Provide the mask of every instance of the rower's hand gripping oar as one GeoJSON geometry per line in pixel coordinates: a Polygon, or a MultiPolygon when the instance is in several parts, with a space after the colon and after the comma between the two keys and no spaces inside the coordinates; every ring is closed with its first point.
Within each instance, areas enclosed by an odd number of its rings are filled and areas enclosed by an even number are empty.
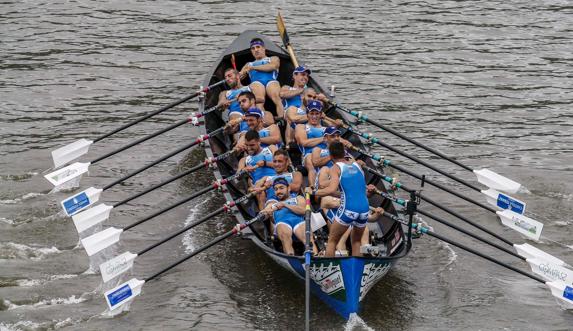
{"type": "Polygon", "coordinates": [[[215,106],[204,111],[204,112],[197,114],[194,113],[189,117],[161,130],[155,132],[121,147],[102,156],[87,162],[76,162],[70,165],[50,173],[44,176],[50,183],[54,185],[56,190],[69,186],[69,184],[80,181],[82,175],[88,171],[90,165],[99,162],[127,149],[132,147],[187,123],[191,123],[194,125],[199,125],[198,119],[208,113],[219,108],[215,106]]]}
{"type": "Polygon", "coordinates": [[[104,293],[104,295],[110,311],[113,311],[133,300],[136,296],[140,295],[142,287],[144,283],[156,278],[163,273],[211,247],[224,240],[234,235],[240,234],[242,230],[254,223],[263,220],[267,217],[265,213],[261,213],[254,218],[244,223],[236,225],[233,229],[195,250],[191,253],[143,280],[133,278],[126,282],[104,293]]]}
{"type": "Polygon", "coordinates": [[[91,144],[96,143],[108,137],[126,129],[149,118],[161,113],[178,105],[194,98],[204,93],[208,92],[212,89],[225,83],[225,79],[202,89],[192,94],[174,102],[124,125],[94,139],[93,141],[85,139],[81,139],[52,151],[52,156],[55,168],[57,168],[74,160],[87,153],[91,144]]]}
{"type": "Polygon", "coordinates": [[[121,233],[150,220],[170,210],[196,198],[208,192],[221,188],[230,181],[234,180],[248,172],[246,171],[240,171],[234,175],[224,179],[214,181],[212,185],[206,187],[185,198],[178,201],[154,213],[123,228],[111,227],[80,240],[89,257],[112,245],[119,241],[121,233]]]}
{"type": "Polygon", "coordinates": [[[126,272],[132,268],[135,258],[142,255],[151,250],[185,232],[201,224],[202,224],[223,212],[228,212],[230,213],[235,206],[244,202],[252,198],[256,193],[250,193],[233,201],[230,201],[226,203],[220,208],[199,219],[179,230],[173,233],[167,237],[143,249],[136,253],[125,252],[100,265],[99,267],[104,284],[105,283],[126,272]]]}
{"type": "MultiPolygon", "coordinates": [[[[562,281],[547,281],[537,276],[530,274],[505,263],[485,254],[479,252],[469,247],[437,234],[425,227],[421,226],[418,223],[410,225],[422,233],[433,237],[471,253],[503,267],[507,269],[511,270],[545,285],[549,288],[552,294],[558,301],[561,306],[567,309],[573,309],[573,286],[562,281]]],[[[384,215],[400,223],[405,224],[403,220],[390,213],[384,212],[384,215]]]]}
{"type": "Polygon", "coordinates": [[[405,140],[434,154],[444,159],[461,167],[466,170],[471,171],[476,175],[478,181],[488,187],[493,189],[516,194],[521,186],[521,184],[494,172],[486,168],[478,170],[473,169],[466,165],[461,163],[434,149],[416,141],[376,121],[372,120],[367,116],[362,114],[362,112],[353,111],[334,103],[337,108],[355,117],[360,120],[365,121],[400,138],[405,140]]]}
{"type": "Polygon", "coordinates": [[[169,158],[209,139],[222,132],[225,128],[224,126],[213,131],[208,134],[199,136],[196,140],[175,150],[148,164],[136,170],[109,184],[100,189],[93,187],[91,187],[71,197],[67,198],[61,202],[64,211],[69,217],[83,210],[98,201],[102,192],[136,175],[169,158]]]}
{"type": "Polygon", "coordinates": [[[201,169],[215,164],[215,163],[225,159],[233,154],[236,150],[231,150],[216,157],[212,157],[208,158],[203,162],[181,173],[153,186],[148,188],[143,191],[126,198],[112,205],[101,204],[80,212],[72,216],[73,221],[78,233],[80,233],[107,220],[112,209],[113,209],[133,200],[157,189],[174,181],[191,174],[201,169]]]}

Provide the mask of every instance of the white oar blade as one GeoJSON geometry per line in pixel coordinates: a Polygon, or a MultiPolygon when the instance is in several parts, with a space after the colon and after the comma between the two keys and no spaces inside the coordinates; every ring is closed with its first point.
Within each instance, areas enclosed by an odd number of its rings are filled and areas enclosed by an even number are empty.
{"type": "Polygon", "coordinates": [[[88,255],[91,256],[112,245],[119,241],[120,235],[123,231],[122,229],[118,229],[113,227],[111,227],[104,230],[94,234],[81,240],[81,242],[88,255]]]}
{"type": "Polygon", "coordinates": [[[490,189],[486,190],[482,190],[481,193],[485,195],[488,203],[494,206],[498,207],[502,209],[507,209],[519,214],[524,214],[526,207],[526,203],[514,198],[499,192],[494,189],[490,189]]]}
{"type": "Polygon", "coordinates": [[[527,259],[540,259],[551,263],[560,266],[568,266],[568,264],[562,260],[554,256],[547,253],[546,252],[526,243],[513,246],[519,255],[527,259]]]}
{"type": "Polygon", "coordinates": [[[133,300],[137,296],[141,293],[142,287],[145,281],[133,278],[128,281],[104,293],[105,298],[109,308],[111,312],[112,311],[120,307],[133,300]]]}
{"type": "Polygon", "coordinates": [[[83,174],[87,172],[89,167],[90,163],[83,163],[77,162],[70,165],[55,171],[44,176],[51,184],[57,188],[59,188],[63,186],[67,183],[71,182],[75,180],[79,180],[83,174]]]}
{"type": "Polygon", "coordinates": [[[80,233],[98,224],[102,223],[109,218],[110,213],[113,207],[105,204],[99,204],[99,205],[76,214],[72,216],[73,221],[78,233],[80,233]]]}
{"type": "Polygon", "coordinates": [[[55,168],[57,168],[70,162],[74,160],[87,153],[91,144],[94,142],[89,140],[81,139],[65,146],[59,148],[51,152],[55,168]]]}
{"type": "Polygon", "coordinates": [[[477,181],[491,188],[502,191],[512,193],[517,193],[521,185],[521,184],[514,181],[498,174],[488,169],[482,169],[473,171],[477,177],[477,181]]]}
{"type": "Polygon", "coordinates": [[[567,284],[573,284],[573,271],[563,267],[546,261],[538,258],[531,259],[527,259],[526,261],[530,266],[533,272],[548,281],[559,281],[563,282],[567,284]]]}
{"type": "Polygon", "coordinates": [[[562,308],[567,309],[573,309],[573,287],[562,282],[558,281],[546,282],[546,285],[551,289],[552,295],[558,299],[558,303],[560,304],[562,308]]]}
{"type": "Polygon", "coordinates": [[[538,241],[541,235],[544,224],[525,216],[517,214],[509,210],[495,212],[501,218],[502,224],[522,234],[531,239],[538,241]]]}
{"type": "Polygon", "coordinates": [[[81,211],[92,205],[98,201],[103,190],[91,187],[79,193],[60,202],[61,205],[65,213],[69,216],[76,214],[81,211]]]}
{"type": "Polygon", "coordinates": [[[126,252],[104,263],[99,266],[103,282],[107,282],[112,279],[130,270],[133,266],[134,260],[138,255],[128,252],[126,252]]]}

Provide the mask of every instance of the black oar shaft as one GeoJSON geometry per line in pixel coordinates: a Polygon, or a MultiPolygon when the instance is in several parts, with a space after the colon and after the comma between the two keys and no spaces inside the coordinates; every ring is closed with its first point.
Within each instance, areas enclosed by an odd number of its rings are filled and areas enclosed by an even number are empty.
{"type": "MultiPolygon", "coordinates": [[[[437,234],[427,229],[422,227],[421,232],[436,238],[461,249],[483,258],[489,261],[499,265],[544,284],[547,283],[541,278],[530,274],[496,259],[492,257],[486,255],[462,244],[453,241],[447,238],[437,234]]],[[[405,221],[388,212],[384,212],[384,216],[386,216],[402,224],[407,225],[405,221]]],[[[417,225],[412,225],[417,227],[417,225]]]]}
{"type": "Polygon", "coordinates": [[[310,194],[306,192],[305,196],[306,208],[304,217],[305,223],[305,244],[306,248],[305,253],[305,330],[310,330],[309,320],[310,322],[310,266],[312,250],[311,237],[311,227],[310,223],[311,219],[311,205],[310,194]]]}
{"type": "Polygon", "coordinates": [[[146,217],[123,228],[124,231],[128,230],[159,215],[164,213],[185,203],[199,196],[208,192],[216,189],[218,187],[215,185],[211,185],[201,190],[196,192],[190,196],[180,200],[175,203],[160,210],[146,217]]]}
{"type": "Polygon", "coordinates": [[[174,129],[180,126],[189,122],[189,119],[184,119],[165,128],[148,135],[119,148],[106,154],[101,156],[90,162],[92,165],[100,161],[110,157],[116,154],[132,147],[153,138],[164,133],[174,129]]]}
{"type": "Polygon", "coordinates": [[[222,207],[208,214],[200,219],[177,231],[165,238],[160,241],[153,244],[149,246],[137,253],[138,256],[144,254],[150,250],[155,248],[160,245],[191,229],[196,226],[207,221],[216,216],[224,211],[224,207],[222,207]]]}
{"type": "Polygon", "coordinates": [[[128,128],[149,118],[161,113],[178,105],[185,102],[198,96],[202,93],[205,93],[217,86],[221,85],[226,82],[223,80],[204,88],[203,89],[163,107],[157,110],[147,114],[140,118],[136,120],[126,124],[107,133],[95,139],[94,138],[94,143],[104,139],[114,134],[124,130],[128,128]]]}
{"type": "Polygon", "coordinates": [[[260,213],[258,216],[240,225],[239,228],[236,227],[224,234],[215,238],[215,239],[195,250],[191,253],[166,267],[152,275],[146,278],[145,281],[147,282],[157,277],[161,274],[175,267],[183,262],[204,251],[222,241],[238,233],[245,228],[249,226],[255,222],[260,221],[266,217],[260,213]]]}
{"type": "Polygon", "coordinates": [[[176,150],[138,169],[115,181],[103,187],[103,190],[106,190],[134,176],[169,158],[206,140],[224,130],[224,126],[214,131],[207,135],[201,136],[191,143],[179,148],[176,150]]]}
{"type": "Polygon", "coordinates": [[[388,132],[415,145],[424,149],[440,157],[461,167],[469,171],[473,171],[473,169],[466,165],[465,165],[458,161],[440,152],[435,149],[418,142],[378,122],[372,120],[368,118],[364,118],[363,116],[358,117],[356,113],[346,108],[336,104],[336,107],[363,120],[388,132]]]}

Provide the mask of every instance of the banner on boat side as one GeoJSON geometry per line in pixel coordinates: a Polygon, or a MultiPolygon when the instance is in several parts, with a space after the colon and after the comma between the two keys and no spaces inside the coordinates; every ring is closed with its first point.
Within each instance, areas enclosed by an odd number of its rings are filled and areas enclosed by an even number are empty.
{"type": "Polygon", "coordinates": [[[359,302],[363,299],[371,288],[389,271],[391,267],[391,263],[381,263],[374,262],[370,263],[365,263],[361,279],[360,288],[360,293],[359,302]]]}
{"type": "Polygon", "coordinates": [[[340,263],[339,261],[324,261],[326,262],[311,263],[310,274],[311,279],[318,285],[324,293],[335,299],[342,301],[346,301],[346,289],[344,285],[344,281],[340,263]]]}

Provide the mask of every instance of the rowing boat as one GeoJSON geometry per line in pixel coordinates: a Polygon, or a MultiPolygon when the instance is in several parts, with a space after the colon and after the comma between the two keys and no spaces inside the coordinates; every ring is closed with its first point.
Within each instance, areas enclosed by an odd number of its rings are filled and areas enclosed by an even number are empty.
{"type": "MultiPolygon", "coordinates": [[[[333,258],[313,257],[310,265],[311,281],[311,291],[343,317],[348,319],[351,314],[360,311],[360,304],[373,286],[380,282],[398,260],[408,254],[411,242],[402,229],[401,225],[386,215],[368,225],[370,230],[372,242],[371,252],[376,252],[376,256],[368,255],[361,257],[337,257],[333,258]]],[[[281,62],[278,79],[281,85],[289,84],[294,66],[287,52],[263,35],[253,30],[247,30],[240,34],[220,56],[203,80],[203,86],[208,86],[223,79],[224,70],[232,66],[233,54],[238,68],[252,60],[249,41],[255,38],[261,38],[265,43],[268,56],[278,56],[281,62]]],[[[290,256],[283,253],[277,239],[273,239],[266,226],[260,223],[251,225],[244,234],[244,238],[250,240],[275,262],[298,277],[304,280],[304,256],[290,256]]],[[[219,134],[205,143],[204,148],[208,157],[220,155],[230,150],[232,143],[230,135],[219,134]]],[[[239,157],[226,159],[213,168],[214,175],[218,180],[233,175],[236,171],[239,157]]],[[[211,112],[205,116],[205,134],[213,132],[225,125],[226,115],[216,112],[211,112]]],[[[243,223],[257,214],[256,202],[251,200],[250,204],[239,206],[239,212],[234,215],[239,223],[243,223]]],[[[225,87],[219,86],[205,94],[200,103],[200,112],[217,104],[219,94],[225,87]]],[[[245,194],[246,180],[242,182],[227,185],[228,190],[224,192],[226,199],[230,201],[245,194]]],[[[345,114],[333,107],[326,112],[329,117],[350,123],[345,114]]],[[[367,182],[375,185],[385,192],[388,184],[368,174],[367,182]]],[[[308,85],[327,95],[326,91],[313,74],[310,78],[308,85]]],[[[382,207],[396,217],[404,217],[396,212],[396,206],[388,199],[382,207]]],[[[348,132],[343,133],[342,137],[353,142],[354,146],[365,148],[357,137],[348,132]]],[[[300,154],[292,150],[291,157],[294,165],[300,164],[300,154]]],[[[370,198],[370,205],[381,206],[382,200],[379,196],[370,198]]],[[[274,113],[274,104],[268,99],[264,108],[274,113]]],[[[303,245],[299,242],[296,247],[300,253],[303,245]]],[[[364,159],[370,166],[374,166],[369,159],[364,159]]]]}

